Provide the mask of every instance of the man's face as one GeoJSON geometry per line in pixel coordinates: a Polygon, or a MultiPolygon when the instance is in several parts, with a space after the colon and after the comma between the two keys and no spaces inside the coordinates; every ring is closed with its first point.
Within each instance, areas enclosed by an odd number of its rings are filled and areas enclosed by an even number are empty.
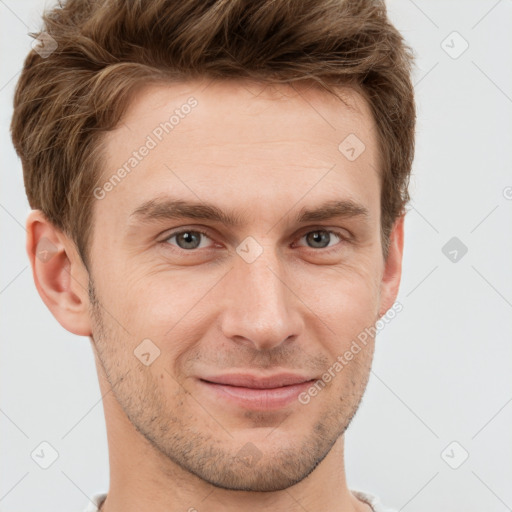
{"type": "Polygon", "coordinates": [[[106,163],[95,206],[91,256],[92,298],[92,330],[95,349],[119,405],[118,409],[163,457],[206,481],[224,488],[266,491],[282,489],[306,477],[327,454],[354,416],[367,383],[373,351],[373,338],[349,362],[339,363],[353,341],[391,305],[381,303],[381,284],[384,268],[380,236],[380,191],[375,127],[369,109],[360,96],[344,92],[358,112],[316,88],[277,86],[271,89],[240,82],[189,83],[149,87],[135,97],[119,128],[107,134],[106,163]],[[314,215],[298,220],[305,211],[315,210],[328,202],[347,202],[339,215],[324,219],[314,215]],[[183,217],[171,216],[171,200],[202,205],[183,217]],[[356,159],[349,147],[338,145],[353,133],[366,147],[356,159]],[[232,224],[211,216],[207,203],[238,222],[232,224]],[[332,378],[321,380],[330,367],[332,378]],[[316,393],[309,390],[319,380],[316,393]]]}

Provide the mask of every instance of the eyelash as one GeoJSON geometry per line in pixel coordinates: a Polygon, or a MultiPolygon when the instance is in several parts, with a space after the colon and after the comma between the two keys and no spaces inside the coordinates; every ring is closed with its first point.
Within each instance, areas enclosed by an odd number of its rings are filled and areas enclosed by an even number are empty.
{"type": "MultiPolygon", "coordinates": [[[[325,232],[337,236],[340,240],[339,244],[337,244],[331,247],[322,249],[323,248],[317,249],[309,247],[310,250],[319,253],[328,254],[339,249],[338,245],[345,243],[350,242],[349,238],[340,232],[323,228],[317,228],[304,232],[300,237],[300,239],[311,233],[318,232],[325,232]]],[[[212,238],[207,232],[199,228],[195,228],[193,229],[183,229],[171,233],[164,239],[160,242],[165,246],[171,246],[171,250],[177,250],[177,251],[193,253],[197,252],[200,249],[193,249],[187,250],[172,246],[168,242],[170,238],[172,238],[183,233],[189,232],[198,233],[205,236],[211,240],[212,238]]]]}

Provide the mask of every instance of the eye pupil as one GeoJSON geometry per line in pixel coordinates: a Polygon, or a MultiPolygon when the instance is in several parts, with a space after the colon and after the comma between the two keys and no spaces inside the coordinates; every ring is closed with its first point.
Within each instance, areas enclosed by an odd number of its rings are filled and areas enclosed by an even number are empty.
{"type": "Polygon", "coordinates": [[[186,231],[176,235],[176,240],[181,249],[192,249],[197,248],[200,244],[200,238],[201,234],[191,231],[186,231]],[[185,239],[185,247],[180,242],[181,239],[185,239]],[[192,247],[189,245],[192,244],[192,247]]]}
{"type": "Polygon", "coordinates": [[[328,246],[330,234],[325,231],[314,231],[308,234],[308,242],[313,241],[314,245],[315,244],[319,241],[321,245],[320,248],[324,248],[324,247],[328,246]],[[323,242],[326,242],[325,245],[322,245],[323,242]]]}

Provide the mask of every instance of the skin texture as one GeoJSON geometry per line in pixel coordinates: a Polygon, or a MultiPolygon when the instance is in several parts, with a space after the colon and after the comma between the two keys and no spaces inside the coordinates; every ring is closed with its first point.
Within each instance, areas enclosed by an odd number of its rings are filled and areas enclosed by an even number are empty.
{"type": "Polygon", "coordinates": [[[106,135],[104,182],[142,145],[155,128],[193,95],[198,104],[114,187],[94,204],[90,275],[82,263],[71,240],[48,223],[40,211],[33,210],[27,218],[27,246],[37,290],[62,327],[77,335],[89,336],[94,351],[107,426],[111,476],[109,494],[102,509],[111,512],[148,510],[159,511],[303,510],[360,511],[371,509],[349,492],[343,462],[343,434],[357,410],[369,376],[375,342],[374,338],[306,404],[295,401],[277,410],[253,410],[238,406],[208,390],[198,378],[229,372],[267,376],[286,371],[317,379],[345,352],[364,329],[374,324],[393,304],[399,288],[403,247],[403,216],[394,225],[387,261],[383,259],[380,236],[380,204],[379,159],[374,121],[366,101],[355,92],[344,90],[345,103],[314,87],[201,81],[148,86],[134,96],[120,126],[106,135]],[[192,219],[161,219],[146,224],[129,215],[145,201],[170,195],[184,200],[209,202],[240,217],[240,226],[228,226],[216,221],[192,219]],[[368,215],[297,224],[294,217],[303,208],[313,208],[328,200],[350,199],[368,209],[368,215]],[[362,155],[350,162],[337,147],[352,132],[366,145],[362,155]],[[161,352],[146,366],[133,352],[147,339],[161,352]],[[250,264],[237,251],[249,236],[262,253],[250,264]],[[55,250],[46,262],[36,256],[40,244],[50,241],[55,250]],[[179,228],[207,231],[192,238],[173,236],[179,228]]]}

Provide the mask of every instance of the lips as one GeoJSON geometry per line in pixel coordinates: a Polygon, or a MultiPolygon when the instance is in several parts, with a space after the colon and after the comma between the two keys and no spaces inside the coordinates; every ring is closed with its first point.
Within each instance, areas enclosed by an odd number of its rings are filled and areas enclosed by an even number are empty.
{"type": "Polygon", "coordinates": [[[259,376],[252,374],[232,374],[204,377],[199,380],[203,390],[213,396],[217,404],[219,399],[237,408],[251,409],[260,411],[271,410],[277,410],[298,403],[298,395],[309,387],[315,380],[308,376],[286,373],[282,373],[271,376],[259,376]]]}
{"type": "Polygon", "coordinates": [[[223,375],[204,378],[202,380],[216,384],[220,384],[232,386],[256,389],[270,389],[299,384],[312,380],[312,377],[303,376],[283,373],[272,376],[264,377],[247,374],[237,374],[223,375]]]}

